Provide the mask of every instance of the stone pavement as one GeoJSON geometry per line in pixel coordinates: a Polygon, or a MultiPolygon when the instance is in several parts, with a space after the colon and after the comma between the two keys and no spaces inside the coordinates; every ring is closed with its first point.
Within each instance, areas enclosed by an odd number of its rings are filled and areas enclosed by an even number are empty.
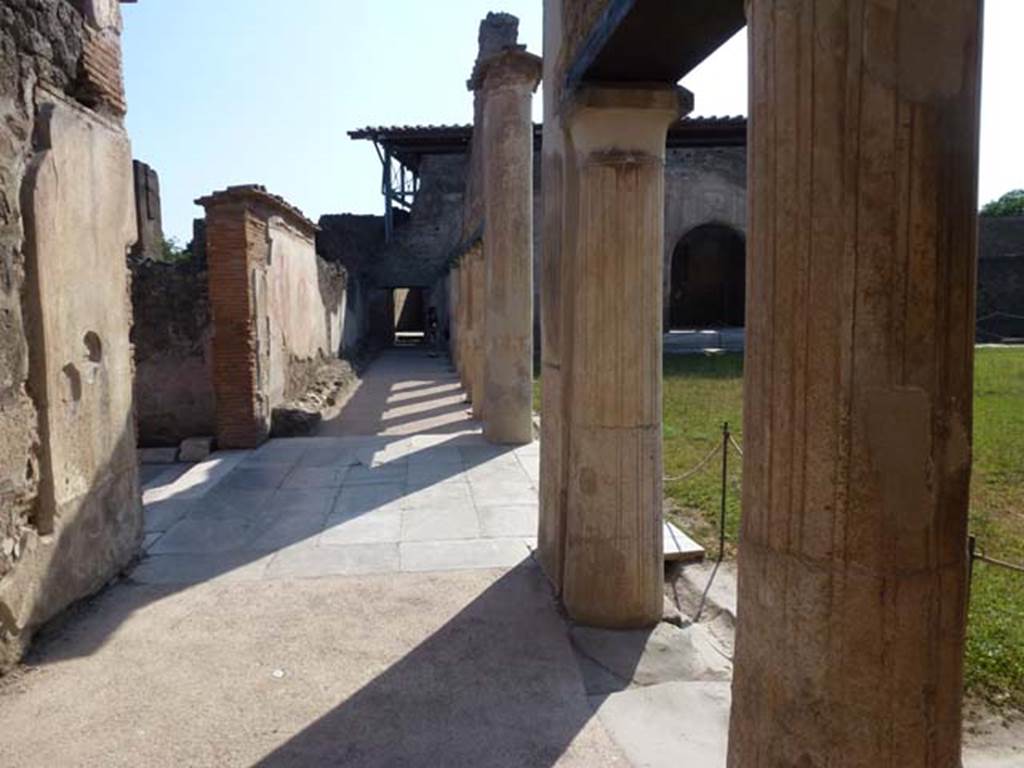
{"type": "Polygon", "coordinates": [[[273,440],[254,452],[226,452],[198,465],[166,485],[151,485],[144,493],[147,516],[147,556],[131,576],[139,583],[174,583],[201,580],[231,569],[234,578],[265,579],[514,566],[528,557],[538,527],[536,489],[539,456],[537,444],[514,450],[491,447],[476,433],[455,436],[429,435],[387,438],[365,437],[322,437],[273,440]]]}
{"type": "Polygon", "coordinates": [[[470,417],[458,376],[444,360],[429,357],[421,348],[398,348],[383,353],[365,373],[361,382],[337,415],[324,421],[317,432],[321,436],[382,436],[426,434],[480,434],[481,425],[470,417]]]}
{"type": "Polygon", "coordinates": [[[538,447],[499,448],[486,444],[446,363],[412,349],[383,354],[352,397],[317,437],[271,441],[256,451],[225,451],[185,470],[176,465],[147,474],[145,556],[125,579],[42,634],[25,672],[0,686],[0,766],[169,766],[445,765],[566,766],[629,765],[591,710],[564,623],[546,581],[529,556],[536,532],[538,447]]]}
{"type": "Polygon", "coordinates": [[[650,766],[716,768],[724,766],[731,666],[728,648],[703,626],[661,624],[652,631],[615,633],[567,626],[544,577],[531,558],[537,515],[538,445],[500,449],[484,442],[445,363],[410,349],[385,354],[319,437],[271,441],[256,451],[222,451],[201,464],[147,471],[145,556],[126,578],[42,633],[24,671],[0,683],[0,766],[538,766],[650,766]]]}

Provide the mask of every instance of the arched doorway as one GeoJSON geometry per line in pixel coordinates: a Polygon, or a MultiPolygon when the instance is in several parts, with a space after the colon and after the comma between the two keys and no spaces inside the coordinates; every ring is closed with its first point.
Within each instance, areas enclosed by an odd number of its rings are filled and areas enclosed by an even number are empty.
{"type": "Polygon", "coordinates": [[[745,240],[741,233],[729,226],[718,224],[707,224],[696,227],[685,234],[674,249],[670,274],[669,315],[671,329],[743,326],[745,319],[745,240]]]}

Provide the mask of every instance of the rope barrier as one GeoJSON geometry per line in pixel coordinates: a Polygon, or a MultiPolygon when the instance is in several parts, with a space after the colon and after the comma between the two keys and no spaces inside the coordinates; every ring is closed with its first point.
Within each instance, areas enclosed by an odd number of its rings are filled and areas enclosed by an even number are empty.
{"type": "Polygon", "coordinates": [[[974,553],[973,558],[987,563],[993,565],[1014,571],[1024,573],[1024,566],[1011,563],[987,556],[979,553],[974,553]]]}
{"type": "Polygon", "coordinates": [[[697,474],[706,467],[710,460],[716,456],[722,448],[721,444],[717,444],[708,455],[703,458],[697,465],[687,472],[677,476],[665,477],[663,482],[681,482],[689,479],[697,474]]]}
{"type": "Polygon", "coordinates": [[[742,460],[743,454],[743,450],[739,443],[735,439],[730,433],[729,437],[729,441],[732,446],[736,451],[742,460]]]}

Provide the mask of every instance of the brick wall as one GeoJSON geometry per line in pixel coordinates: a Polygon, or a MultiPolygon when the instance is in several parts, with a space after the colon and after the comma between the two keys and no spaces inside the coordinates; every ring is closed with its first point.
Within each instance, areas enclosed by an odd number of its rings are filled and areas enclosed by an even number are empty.
{"type": "Polygon", "coordinates": [[[298,395],[324,359],[338,357],[342,345],[346,296],[344,271],[324,264],[315,253],[316,226],[289,204],[255,184],[230,188],[196,201],[206,208],[206,252],[208,285],[213,321],[213,380],[216,402],[216,432],[220,447],[254,447],[269,437],[273,409],[298,395]]]}
{"type": "Polygon", "coordinates": [[[269,433],[270,415],[258,398],[257,343],[251,274],[253,270],[251,243],[255,227],[244,204],[239,202],[223,201],[207,204],[206,237],[209,294],[214,325],[212,370],[216,404],[216,427],[218,443],[222,448],[252,447],[264,441],[269,433]]]}

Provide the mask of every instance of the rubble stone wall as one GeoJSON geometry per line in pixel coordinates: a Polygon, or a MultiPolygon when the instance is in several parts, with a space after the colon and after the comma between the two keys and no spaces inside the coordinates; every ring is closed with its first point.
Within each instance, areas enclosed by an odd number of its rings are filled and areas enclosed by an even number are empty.
{"type": "Polygon", "coordinates": [[[177,262],[164,262],[147,259],[131,260],[134,324],[131,335],[135,357],[135,380],[134,385],[139,446],[143,447],[175,446],[188,437],[213,435],[215,431],[215,402],[212,378],[212,328],[206,270],[202,262],[194,258],[177,262]]]}
{"type": "Polygon", "coordinates": [[[117,0],[6,0],[0,7],[0,671],[20,658],[35,629],[77,599],[102,587],[136,553],[142,530],[132,415],[130,329],[131,321],[126,254],[136,235],[130,147],[120,118],[125,111],[120,65],[120,15],[117,0]]]}

